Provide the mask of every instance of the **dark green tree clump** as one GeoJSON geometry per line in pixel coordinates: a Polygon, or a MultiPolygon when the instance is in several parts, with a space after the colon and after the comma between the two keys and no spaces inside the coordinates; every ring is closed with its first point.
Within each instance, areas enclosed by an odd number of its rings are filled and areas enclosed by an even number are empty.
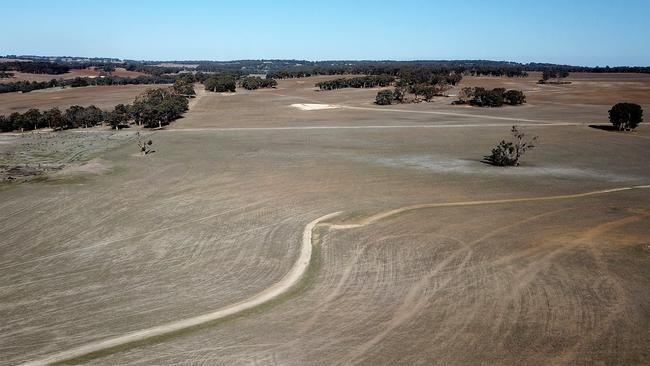
{"type": "Polygon", "coordinates": [[[389,90],[382,90],[377,93],[375,103],[379,105],[390,105],[395,100],[395,96],[393,91],[389,90]]]}
{"type": "Polygon", "coordinates": [[[627,131],[634,129],[643,121],[643,110],[640,105],[633,103],[616,103],[609,111],[609,118],[612,125],[620,131],[626,130],[627,131]]]}
{"type": "Polygon", "coordinates": [[[0,132],[8,132],[18,130],[26,131],[41,128],[51,128],[55,130],[96,126],[105,123],[116,129],[127,127],[130,120],[134,119],[137,124],[141,124],[145,127],[160,127],[180,117],[188,108],[188,95],[193,95],[193,91],[180,84],[174,87],[153,89],[146,92],[137,97],[133,105],[118,104],[112,111],[106,112],[93,105],[87,107],[74,105],[62,112],[56,107],[42,112],[37,109],[31,109],[23,113],[15,112],[8,116],[0,116],[0,132]],[[184,95],[178,91],[182,90],[184,95]]]}
{"type": "Polygon", "coordinates": [[[536,136],[529,138],[515,126],[512,126],[511,133],[514,140],[506,142],[504,139],[494,148],[492,149],[491,154],[485,157],[485,161],[490,164],[498,166],[518,166],[525,152],[535,147],[538,137],[536,136]]]}
{"type": "Polygon", "coordinates": [[[62,74],[66,73],[71,69],[67,64],[38,61],[12,61],[10,62],[4,62],[0,63],[0,71],[15,71],[27,73],[42,74],[62,74]]]}
{"type": "Polygon", "coordinates": [[[429,102],[435,96],[442,96],[444,91],[445,91],[449,88],[446,83],[433,84],[435,85],[427,84],[417,84],[409,86],[409,90],[415,97],[418,101],[421,95],[425,101],[429,102]]]}
{"type": "Polygon", "coordinates": [[[473,106],[484,107],[500,107],[504,104],[515,105],[519,105],[526,102],[526,98],[523,92],[518,90],[507,90],[503,88],[497,88],[490,90],[479,87],[466,87],[468,88],[463,88],[459,94],[459,99],[453,103],[456,104],[469,104],[473,106]]]}
{"type": "Polygon", "coordinates": [[[192,82],[187,80],[187,78],[178,78],[174,83],[172,87],[173,91],[177,94],[187,97],[194,97],[196,94],[192,82]]]}
{"type": "Polygon", "coordinates": [[[119,104],[115,106],[113,111],[107,112],[106,119],[107,123],[114,129],[119,129],[128,127],[128,122],[131,118],[130,106],[122,104],[119,104]]]}
{"type": "Polygon", "coordinates": [[[315,86],[322,90],[331,90],[345,88],[361,88],[384,87],[391,85],[395,81],[395,77],[388,75],[372,75],[368,76],[349,78],[342,78],[316,83],[315,86]]]}
{"type": "Polygon", "coordinates": [[[385,89],[387,90],[381,90],[377,93],[375,101],[376,105],[389,105],[395,103],[404,103],[404,93],[400,88],[396,88],[392,90],[385,89]]]}
{"type": "Polygon", "coordinates": [[[564,79],[569,76],[569,72],[565,70],[549,69],[545,69],[542,73],[542,79],[537,84],[568,84],[569,82],[562,81],[561,79],[564,79]],[[552,79],[556,79],[553,81],[548,81],[552,79]]]}
{"type": "Polygon", "coordinates": [[[240,80],[240,85],[244,88],[248,90],[253,90],[261,88],[275,88],[277,85],[277,81],[271,78],[251,77],[245,77],[240,80]]]}
{"type": "Polygon", "coordinates": [[[98,125],[106,120],[106,112],[105,112],[93,105],[86,107],[75,105],[69,108],[63,113],[57,108],[53,108],[42,112],[37,109],[31,109],[23,113],[15,112],[8,116],[0,116],[0,131],[7,132],[18,130],[26,131],[41,128],[52,128],[56,130],[61,129],[88,127],[98,125]]]}
{"type": "Polygon", "coordinates": [[[149,128],[161,127],[180,117],[188,108],[188,99],[184,96],[175,92],[173,88],[159,88],[149,90],[138,96],[129,110],[131,115],[137,124],[149,128]]]}
{"type": "Polygon", "coordinates": [[[504,102],[505,103],[511,105],[520,105],[526,103],[526,97],[524,93],[522,91],[518,90],[508,90],[503,94],[504,102]]]}
{"type": "Polygon", "coordinates": [[[203,82],[206,90],[214,92],[235,92],[236,88],[236,82],[235,77],[229,74],[217,74],[209,77],[205,80],[203,82]]]}

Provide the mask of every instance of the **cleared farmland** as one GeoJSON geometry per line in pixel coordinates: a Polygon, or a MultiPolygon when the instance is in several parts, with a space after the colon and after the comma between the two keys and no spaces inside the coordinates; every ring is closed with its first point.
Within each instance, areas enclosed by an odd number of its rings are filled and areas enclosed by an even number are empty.
{"type": "Polygon", "coordinates": [[[145,91],[154,87],[153,85],[125,85],[121,86],[95,86],[72,88],[53,88],[38,90],[27,93],[7,93],[0,95],[0,114],[8,115],[14,112],[23,112],[31,108],[35,108],[43,110],[55,107],[64,110],[70,106],[75,105],[79,105],[86,106],[93,105],[106,110],[112,109],[115,105],[132,103],[135,97],[145,91]]]}
{"type": "MultiPolygon", "coordinates": [[[[28,184],[2,184],[0,192],[0,268],[1,364],[17,364],[92,342],[203,314],[242,301],[279,282],[298,258],[304,226],[316,218],[338,210],[344,213],[331,222],[350,224],[379,213],[409,205],[554,196],[650,184],[648,126],[627,135],[588,128],[588,124],[606,122],[606,110],[622,97],[650,107],[649,79],[575,74],[569,86],[538,86],[534,75],[527,79],[465,78],[460,87],[514,83],[528,94],[529,105],[489,110],[448,105],[452,98],[438,98],[432,103],[379,107],[371,104],[376,90],[314,91],[315,78],[281,81],[277,89],[232,94],[201,93],[188,114],[165,131],[152,133],[157,153],[142,158],[128,142],[98,154],[107,170],[28,184]],[[540,136],[540,145],[519,168],[494,168],[479,161],[520,120],[527,120],[525,130],[540,136]],[[303,111],[290,106],[297,103],[330,104],[340,108],[303,111]]],[[[472,364],[476,363],[533,364],[647,364],[650,243],[650,190],[640,189],[540,202],[505,202],[475,206],[433,207],[408,211],[353,229],[318,227],[317,259],[307,282],[285,299],[238,318],[99,355],[83,362],[101,364],[323,364],[472,364]]],[[[107,96],[84,94],[90,105],[107,96]]],[[[45,106],[55,102],[32,92],[45,106]]]]}

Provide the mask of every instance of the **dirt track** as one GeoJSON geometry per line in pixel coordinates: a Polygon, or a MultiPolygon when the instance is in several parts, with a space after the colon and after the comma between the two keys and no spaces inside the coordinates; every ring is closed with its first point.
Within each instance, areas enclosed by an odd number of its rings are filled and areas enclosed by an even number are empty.
{"type": "MultiPolygon", "coordinates": [[[[314,218],[336,211],[346,212],[332,224],[354,223],[379,213],[429,202],[495,201],[501,204],[431,207],[384,216],[369,225],[341,230],[315,229],[321,237],[315,275],[299,293],[251,315],[84,360],[88,364],[441,364],[647,364],[648,312],[650,277],[648,190],[637,189],[570,199],[529,201],[529,197],[567,196],[619,187],[646,185],[649,180],[647,125],[632,134],[611,133],[585,126],[606,119],[607,96],[631,86],[610,76],[601,76],[582,87],[584,104],[573,94],[565,106],[555,88],[536,91],[527,107],[483,110],[449,106],[446,99],[396,109],[464,114],[460,115],[343,109],[301,111],[289,106],[306,98],[370,109],[373,91],[315,92],[312,79],[282,81],[277,89],[225,96],[208,93],[195,102],[190,113],[167,130],[152,134],[157,152],[143,159],[130,143],[97,153],[109,170],[78,177],[64,177],[32,184],[3,184],[0,188],[0,270],[1,364],[18,364],[74,348],[207,313],[242,302],[281,281],[300,257],[302,229],[314,218]],[[498,123],[484,116],[568,122],[564,125],[526,125],[525,131],[540,135],[540,145],[515,170],[489,167],[479,161],[508,131],[509,122],[498,123]]],[[[501,80],[527,85],[530,80],[501,80]]],[[[635,95],[635,86],[621,95],[635,95]]]]}
{"type": "Polygon", "coordinates": [[[323,221],[331,218],[341,213],[337,212],[320,217],[310,223],[303,229],[303,238],[299,257],[293,267],[280,281],[249,299],[223,308],[210,313],[142,330],[125,335],[92,343],[55,354],[39,360],[27,362],[25,366],[47,365],[70,360],[93,353],[173,333],[230,316],[263,304],[285,293],[292,287],[296,285],[304,274],[308,267],[312,256],[312,234],[314,227],[323,221]]]}

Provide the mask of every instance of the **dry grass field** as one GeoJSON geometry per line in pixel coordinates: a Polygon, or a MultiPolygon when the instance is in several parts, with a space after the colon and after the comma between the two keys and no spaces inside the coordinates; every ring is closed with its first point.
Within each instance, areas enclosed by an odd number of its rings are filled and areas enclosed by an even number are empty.
{"type": "MultiPolygon", "coordinates": [[[[11,71],[13,73],[13,77],[0,79],[0,83],[6,83],[20,81],[36,81],[38,82],[49,81],[53,79],[73,79],[77,77],[90,77],[92,78],[100,76],[101,70],[94,68],[78,69],[71,69],[68,73],[53,75],[55,74],[43,74],[27,73],[11,71]]],[[[117,77],[129,77],[134,78],[139,76],[148,75],[140,72],[126,70],[123,68],[116,68],[111,74],[117,77]]]]}
{"type": "Polygon", "coordinates": [[[149,89],[157,87],[154,85],[122,85],[118,86],[94,86],[71,88],[52,88],[37,90],[27,93],[8,93],[0,94],[0,114],[8,115],[14,112],[24,112],[31,108],[37,108],[43,110],[57,107],[63,111],[67,108],[73,105],[80,105],[85,106],[94,105],[105,110],[111,110],[115,105],[132,103],[136,96],[149,89]]]}
{"type": "MultiPolygon", "coordinates": [[[[342,211],[314,228],[312,257],[306,273],[294,287],[270,302],[240,314],[189,329],[99,351],[68,362],[103,365],[265,365],[376,364],[641,365],[650,363],[650,195],[650,127],[642,125],[635,132],[619,133],[590,128],[588,124],[607,124],[607,111],[616,101],[632,101],[650,110],[650,79],[647,75],[575,74],[568,85],[537,85],[538,75],[523,79],[465,77],[460,86],[508,87],[525,90],[528,105],[488,109],[449,105],[454,98],[435,98],[434,102],[382,107],[372,104],[377,89],[314,90],[314,83],[324,77],[280,81],[277,89],[222,94],[199,91],[187,114],[164,131],[148,132],[156,152],[145,157],[139,155],[130,131],[73,131],[74,157],[61,153],[64,169],[38,181],[0,185],[0,365],[16,365],[96,342],[206,314],[249,299],[282,280],[299,258],[305,225],[326,214],[342,211]],[[493,167],[480,161],[515,123],[541,140],[518,168],[493,167]],[[302,110],[292,104],[332,104],[332,109],[302,110]],[[414,205],[391,215],[381,213],[414,205]]],[[[101,107],[129,101],[142,90],[137,87],[91,87],[0,96],[0,113],[35,107],[96,104],[101,107]]],[[[0,156],[7,162],[37,164],[38,158],[20,146],[37,146],[45,158],[62,138],[0,135],[0,156]]]]}

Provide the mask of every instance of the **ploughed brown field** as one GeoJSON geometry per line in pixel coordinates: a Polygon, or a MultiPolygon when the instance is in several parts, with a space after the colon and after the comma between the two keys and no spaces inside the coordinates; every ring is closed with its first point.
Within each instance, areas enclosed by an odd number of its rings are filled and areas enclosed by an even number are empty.
{"type": "MultiPolygon", "coordinates": [[[[460,85],[523,89],[528,105],[490,109],[449,105],[454,98],[436,97],[432,103],[377,106],[372,103],[378,89],[314,90],[314,83],[326,77],[280,80],[277,89],[222,94],[199,91],[188,113],[165,130],[146,132],[157,152],[142,158],[129,131],[112,132],[99,128],[61,134],[0,135],[0,156],[6,162],[38,163],[38,155],[24,153],[21,144],[53,152],[69,134],[78,153],[64,162],[71,164],[47,178],[25,183],[6,182],[0,186],[0,364],[13,365],[204,314],[245,301],[282,280],[299,257],[305,225],[326,214],[342,211],[313,229],[311,262],[301,280],[274,300],[234,316],[165,335],[102,350],[68,361],[94,365],[376,364],[637,365],[650,364],[650,188],[650,127],[643,124],[634,132],[621,133],[588,127],[592,124],[607,124],[607,110],[618,101],[630,101],[650,109],[650,76],[631,74],[575,74],[570,85],[536,85],[539,74],[523,79],[465,77],[460,85]],[[517,168],[492,167],[480,161],[507,134],[514,123],[541,140],[517,168]],[[300,104],[331,106],[327,109],[302,110],[300,104]],[[95,148],[112,140],[110,148],[95,148]]],[[[91,87],[29,94],[31,107],[123,103],[134,97],[122,87],[91,87]]],[[[6,111],[17,105],[18,95],[0,95],[0,107],[6,111]]]]}

